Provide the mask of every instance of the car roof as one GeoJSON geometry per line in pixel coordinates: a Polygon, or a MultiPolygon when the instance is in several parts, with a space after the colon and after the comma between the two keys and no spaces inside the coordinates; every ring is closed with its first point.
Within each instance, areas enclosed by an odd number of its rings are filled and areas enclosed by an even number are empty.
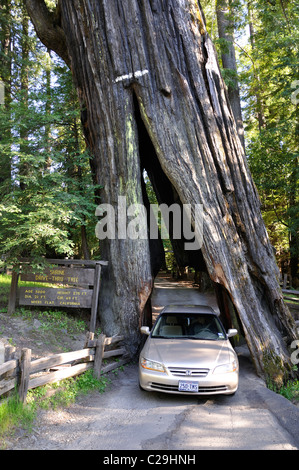
{"type": "Polygon", "coordinates": [[[217,315],[217,314],[213,308],[209,306],[205,305],[183,304],[172,304],[165,306],[161,313],[161,314],[168,313],[183,313],[208,314],[212,314],[217,315]]]}

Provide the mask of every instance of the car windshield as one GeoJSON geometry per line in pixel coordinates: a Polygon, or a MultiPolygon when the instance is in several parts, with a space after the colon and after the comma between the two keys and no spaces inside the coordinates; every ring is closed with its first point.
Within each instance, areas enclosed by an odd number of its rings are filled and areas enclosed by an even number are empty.
{"type": "Polygon", "coordinates": [[[165,313],[160,316],[154,326],[152,333],[152,338],[174,338],[206,340],[222,340],[226,339],[226,333],[221,323],[215,314],[208,314],[170,313],[172,314],[165,313]]]}

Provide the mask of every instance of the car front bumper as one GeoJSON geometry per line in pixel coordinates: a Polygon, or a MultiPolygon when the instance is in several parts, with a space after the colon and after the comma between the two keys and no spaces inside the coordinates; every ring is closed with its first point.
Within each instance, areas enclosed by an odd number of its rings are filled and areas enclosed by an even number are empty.
{"type": "Polygon", "coordinates": [[[145,369],[139,364],[139,383],[141,388],[147,391],[156,391],[173,394],[204,395],[228,394],[227,395],[235,393],[238,388],[239,376],[238,371],[220,374],[214,374],[210,371],[205,378],[201,378],[179,377],[171,375],[169,372],[156,372],[152,370],[145,369]],[[179,381],[196,382],[198,385],[198,392],[193,392],[179,391],[179,381]]]}

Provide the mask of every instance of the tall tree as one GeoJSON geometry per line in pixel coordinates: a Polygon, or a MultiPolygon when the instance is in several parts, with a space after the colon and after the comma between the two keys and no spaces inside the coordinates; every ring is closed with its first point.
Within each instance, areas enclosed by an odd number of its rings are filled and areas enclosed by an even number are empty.
{"type": "MultiPolygon", "coordinates": [[[[277,278],[277,267],[261,215],[259,199],[249,171],[227,99],[214,48],[206,29],[202,9],[196,0],[100,0],[61,0],[55,13],[48,11],[43,0],[26,0],[28,11],[40,37],[70,64],[80,100],[86,138],[93,157],[93,166],[98,183],[102,185],[101,202],[116,205],[118,196],[125,196],[128,205],[143,202],[142,189],[142,170],[145,168],[160,199],[168,203],[178,201],[182,204],[203,204],[203,242],[201,251],[187,255],[197,256],[199,267],[206,268],[212,280],[225,288],[231,298],[239,317],[258,372],[265,377],[269,375],[281,382],[291,371],[290,355],[283,337],[289,342],[296,338],[294,322],[283,301],[277,278]],[[60,41],[50,40],[58,29],[60,41]],[[142,135],[151,146],[145,146],[142,135]]],[[[125,334],[128,349],[135,353],[140,341],[138,330],[144,308],[153,288],[152,261],[156,246],[145,239],[124,239],[116,232],[116,238],[104,240],[103,255],[109,262],[108,274],[103,280],[101,319],[107,335],[121,331],[125,334]]],[[[122,216],[115,207],[116,216],[122,216]]],[[[197,229],[193,219],[193,229],[197,229]]]]}
{"type": "MultiPolygon", "coordinates": [[[[24,115],[28,115],[29,97],[29,57],[30,49],[29,26],[29,18],[26,9],[22,5],[21,12],[21,26],[22,26],[20,42],[21,42],[21,59],[20,82],[20,96],[22,107],[22,111],[24,115]]],[[[19,166],[20,184],[21,190],[27,186],[25,182],[29,172],[29,164],[26,158],[29,152],[29,130],[27,124],[23,121],[21,121],[19,130],[20,140],[19,166]]]]}
{"type": "MultiPolygon", "coordinates": [[[[4,102],[0,105],[5,107],[5,116],[8,121],[10,121],[11,93],[11,80],[12,58],[12,35],[11,12],[11,0],[5,0],[0,7],[0,74],[1,86],[4,87],[4,102]]],[[[11,171],[11,161],[3,147],[2,152],[2,156],[0,180],[0,184],[4,183],[6,187],[6,191],[10,189],[11,171]]],[[[8,125],[4,133],[1,125],[0,142],[5,138],[6,142],[10,141],[10,129],[8,125]]]]}
{"type": "Polygon", "coordinates": [[[245,143],[243,121],[241,106],[239,85],[234,41],[234,22],[232,0],[217,0],[216,9],[219,38],[222,40],[222,53],[221,55],[223,68],[230,72],[231,79],[228,88],[229,99],[236,122],[238,134],[245,150],[245,143]]]}

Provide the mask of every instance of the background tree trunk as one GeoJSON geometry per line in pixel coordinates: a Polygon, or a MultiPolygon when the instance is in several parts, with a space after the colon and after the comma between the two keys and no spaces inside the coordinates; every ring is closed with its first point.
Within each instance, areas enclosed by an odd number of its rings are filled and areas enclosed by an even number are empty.
{"type": "MultiPolygon", "coordinates": [[[[11,14],[11,0],[4,0],[1,5],[0,30],[0,81],[2,82],[0,86],[4,86],[4,102],[0,106],[4,105],[7,112],[8,119],[10,122],[11,98],[11,84],[12,62],[12,54],[11,50],[12,38],[13,33],[12,32],[9,19],[11,14]]],[[[10,158],[3,156],[1,164],[0,185],[6,182],[5,189],[5,193],[10,191],[11,183],[11,163],[10,158]]],[[[8,141],[11,136],[11,131],[9,127],[4,134],[1,128],[0,141],[6,138],[8,141]]]]}
{"type": "Polygon", "coordinates": [[[235,75],[232,80],[232,84],[228,87],[228,94],[233,114],[235,118],[237,130],[242,144],[245,150],[244,130],[240,98],[239,86],[237,76],[237,67],[234,43],[234,27],[232,13],[229,9],[232,9],[230,0],[217,0],[216,11],[219,37],[225,40],[227,50],[221,54],[223,68],[231,70],[235,75]]]}
{"type": "MultiPolygon", "coordinates": [[[[117,196],[126,196],[128,205],[142,202],[142,170],[146,165],[161,172],[161,176],[155,180],[156,191],[162,193],[165,178],[181,204],[203,204],[204,210],[203,244],[201,255],[211,279],[226,289],[238,314],[258,373],[280,380],[291,371],[290,355],[282,338],[282,331],[289,342],[296,338],[294,322],[283,302],[278,282],[277,267],[261,215],[259,199],[251,177],[227,99],[214,48],[206,31],[202,12],[197,0],[77,0],[69,1],[61,0],[61,27],[64,31],[70,63],[82,108],[82,116],[86,138],[92,153],[97,182],[102,185],[101,202],[113,204],[117,209],[117,196]],[[140,133],[141,120],[151,144],[151,153],[143,144],[140,133]]],[[[150,251],[148,240],[117,239],[104,242],[103,257],[109,261],[109,274],[103,281],[101,316],[105,331],[108,335],[122,331],[127,336],[127,344],[132,353],[136,352],[139,342],[138,325],[153,285],[153,262],[155,250],[150,251]]],[[[27,0],[27,7],[37,2],[27,0]]]]}
{"type": "MultiPolygon", "coordinates": [[[[26,9],[22,6],[22,26],[21,49],[21,53],[22,59],[21,63],[20,80],[21,99],[24,114],[28,114],[29,82],[29,54],[30,50],[29,45],[29,38],[28,34],[29,30],[29,18],[26,9]]],[[[19,167],[20,187],[23,191],[26,187],[26,177],[28,177],[30,167],[26,157],[29,152],[29,143],[28,128],[25,126],[20,126],[19,136],[20,134],[20,148],[19,167]]]]}

